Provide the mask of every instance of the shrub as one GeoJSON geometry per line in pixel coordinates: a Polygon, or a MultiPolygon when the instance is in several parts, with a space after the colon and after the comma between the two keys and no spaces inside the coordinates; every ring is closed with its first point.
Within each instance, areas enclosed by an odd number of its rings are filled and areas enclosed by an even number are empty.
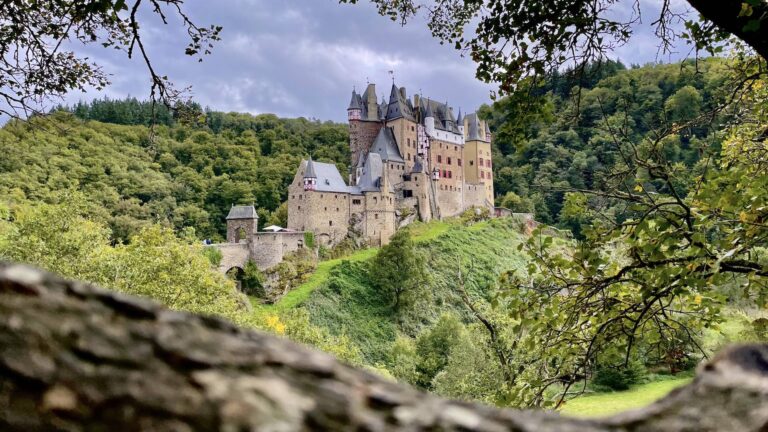
{"type": "Polygon", "coordinates": [[[631,360],[627,366],[613,366],[601,365],[597,367],[593,380],[593,384],[600,387],[605,387],[614,390],[627,390],[631,386],[640,382],[646,376],[647,372],[643,364],[637,360],[631,360]]]}
{"type": "Polygon", "coordinates": [[[263,298],[267,295],[266,294],[264,283],[266,279],[263,273],[259,270],[257,265],[251,260],[249,260],[244,267],[243,272],[243,276],[241,282],[241,287],[243,292],[248,295],[263,298]]]}
{"type": "Polygon", "coordinates": [[[218,267],[223,259],[223,255],[221,251],[217,248],[213,247],[205,247],[202,251],[203,255],[208,259],[213,267],[218,267]]]}
{"type": "Polygon", "coordinates": [[[304,233],[304,242],[306,247],[310,249],[314,249],[315,247],[315,242],[314,233],[309,231],[304,233]]]}

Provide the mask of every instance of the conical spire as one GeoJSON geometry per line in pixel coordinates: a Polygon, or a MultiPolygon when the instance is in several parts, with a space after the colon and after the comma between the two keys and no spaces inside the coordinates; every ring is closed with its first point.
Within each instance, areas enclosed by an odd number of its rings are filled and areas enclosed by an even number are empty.
{"type": "Polygon", "coordinates": [[[429,100],[427,100],[426,104],[427,106],[425,116],[425,118],[433,117],[434,119],[434,115],[431,108],[431,101],[429,100]]]}
{"type": "Polygon", "coordinates": [[[356,90],[353,90],[351,100],[349,105],[348,110],[361,110],[362,108],[360,104],[360,100],[358,96],[355,91],[356,90]]]}
{"type": "Polygon", "coordinates": [[[457,119],[457,123],[459,126],[463,126],[463,116],[461,110],[461,108],[459,108],[458,118],[457,119]]]}
{"type": "Polygon", "coordinates": [[[390,98],[389,103],[391,104],[399,101],[400,97],[399,88],[398,90],[397,86],[393,83],[390,94],[390,98]]]}
{"type": "Polygon", "coordinates": [[[314,165],[311,156],[310,157],[308,161],[305,169],[304,178],[316,178],[317,176],[315,172],[314,165]]]}

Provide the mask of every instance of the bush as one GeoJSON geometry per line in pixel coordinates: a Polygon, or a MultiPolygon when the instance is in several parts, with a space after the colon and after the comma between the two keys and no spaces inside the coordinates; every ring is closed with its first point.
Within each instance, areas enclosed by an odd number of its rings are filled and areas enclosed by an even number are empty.
{"type": "Polygon", "coordinates": [[[309,231],[304,233],[304,242],[306,247],[310,249],[314,249],[315,247],[315,242],[314,233],[309,231]]]}
{"type": "Polygon", "coordinates": [[[255,296],[263,299],[266,295],[264,284],[266,279],[263,273],[258,268],[256,264],[250,259],[246,264],[243,270],[243,276],[241,282],[242,291],[249,296],[255,296]]]}
{"type": "Polygon", "coordinates": [[[223,255],[221,251],[217,248],[213,247],[205,247],[202,252],[204,256],[208,259],[213,267],[218,267],[223,259],[223,255]]]}
{"type": "Polygon", "coordinates": [[[461,214],[459,218],[461,223],[466,226],[474,224],[474,223],[489,219],[491,215],[489,209],[484,207],[475,207],[468,209],[461,214]]]}
{"type": "Polygon", "coordinates": [[[647,372],[643,364],[639,361],[635,360],[631,360],[627,366],[598,366],[592,382],[595,386],[607,388],[613,390],[628,390],[632,385],[640,383],[642,379],[646,376],[647,372]]]}

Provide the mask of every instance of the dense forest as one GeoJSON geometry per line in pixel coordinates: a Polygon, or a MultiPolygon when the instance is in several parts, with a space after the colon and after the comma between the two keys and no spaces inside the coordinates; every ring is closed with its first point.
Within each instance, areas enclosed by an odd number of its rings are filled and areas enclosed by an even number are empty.
{"type": "MultiPolygon", "coordinates": [[[[518,211],[534,212],[537,220],[580,231],[580,223],[562,212],[567,191],[599,189],[620,160],[616,141],[639,141],[658,131],[693,119],[721,104],[727,92],[724,86],[728,70],[725,59],[709,58],[697,61],[627,68],[619,62],[595,64],[583,71],[570,70],[549,75],[542,83],[506,97],[483,109],[483,114],[489,118],[494,136],[495,190],[497,194],[497,204],[518,211]]],[[[665,148],[667,161],[672,164],[681,164],[695,173],[697,163],[705,156],[717,154],[723,136],[716,134],[725,120],[720,116],[666,137],[665,148]]]]}
{"type": "Polygon", "coordinates": [[[280,207],[287,197],[287,186],[293,178],[301,158],[311,154],[316,159],[336,162],[341,172],[346,172],[348,157],[347,130],[345,125],[301,119],[280,119],[275,116],[209,112],[200,115],[201,122],[192,124],[174,120],[164,109],[159,109],[159,122],[150,128],[153,106],[132,99],[113,101],[104,99],[58,111],[46,118],[37,118],[27,122],[11,122],[0,131],[0,150],[5,155],[0,162],[0,195],[16,201],[60,202],[66,192],[81,191],[93,206],[93,214],[106,222],[112,231],[114,241],[125,241],[147,224],[157,222],[179,231],[193,227],[198,237],[219,240],[225,235],[224,218],[232,204],[255,203],[259,209],[260,223],[286,223],[285,207],[280,207]]]}

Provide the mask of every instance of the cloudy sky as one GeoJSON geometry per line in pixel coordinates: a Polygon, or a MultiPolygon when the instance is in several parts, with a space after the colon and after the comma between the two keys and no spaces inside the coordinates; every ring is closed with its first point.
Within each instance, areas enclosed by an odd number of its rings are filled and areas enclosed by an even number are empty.
{"type": "MultiPolygon", "coordinates": [[[[374,6],[364,0],[357,5],[341,5],[335,0],[189,0],[185,6],[195,23],[223,25],[222,39],[202,64],[182,54],[187,43],[184,29],[173,22],[166,27],[152,18],[142,30],[154,64],[159,73],[167,75],[180,87],[192,86],[194,98],[203,105],[216,110],[258,113],[273,113],[286,117],[302,117],[344,121],[352,87],[363,88],[368,81],[377,83],[379,99],[391,86],[390,70],[394,70],[397,84],[406,87],[409,95],[418,92],[467,111],[489,101],[489,93],[494,87],[474,79],[475,65],[451,47],[441,45],[430,34],[423,19],[416,19],[404,27],[378,15],[374,6]]],[[[145,99],[148,95],[149,83],[145,67],[138,59],[131,61],[116,52],[94,46],[72,48],[100,64],[112,75],[112,85],[104,92],[72,93],[66,98],[68,103],[104,96],[120,98],[130,95],[145,99]]],[[[658,57],[653,30],[644,23],[630,45],[617,50],[615,55],[627,64],[669,60],[669,56],[658,57]]],[[[656,0],[649,0],[646,5],[644,21],[650,22],[656,0]]]]}

